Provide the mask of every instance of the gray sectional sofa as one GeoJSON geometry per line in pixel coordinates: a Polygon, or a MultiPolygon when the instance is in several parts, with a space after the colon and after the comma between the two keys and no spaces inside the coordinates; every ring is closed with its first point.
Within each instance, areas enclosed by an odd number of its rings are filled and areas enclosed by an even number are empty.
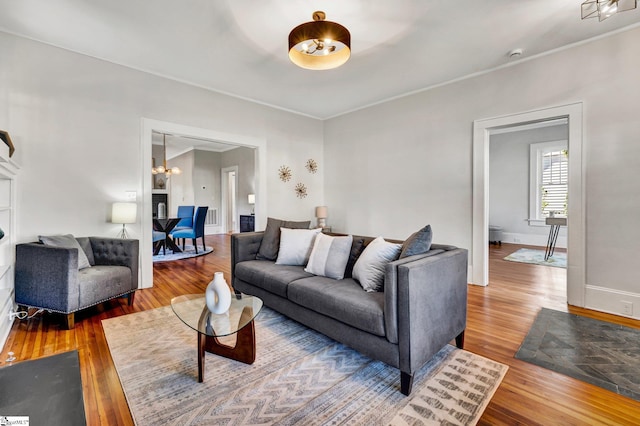
{"type": "Polygon", "coordinates": [[[58,247],[35,242],[16,245],[15,288],[15,300],[17,304],[26,307],[33,307],[64,314],[66,320],[63,325],[69,329],[74,327],[74,313],[85,308],[122,296],[128,296],[129,305],[133,304],[135,292],[138,287],[138,263],[139,241],[131,239],[92,237],[75,238],[79,247],[58,247]],[[87,262],[83,268],[82,261],[87,262]]]}
{"type": "MultiPolygon", "coordinates": [[[[463,348],[466,321],[467,283],[467,250],[451,246],[433,244],[428,252],[399,259],[386,264],[383,292],[367,292],[347,273],[343,279],[337,280],[306,273],[303,266],[276,265],[274,261],[261,259],[258,255],[264,232],[232,234],[231,240],[232,260],[232,284],[235,291],[260,297],[265,305],[362,353],[399,369],[401,373],[401,393],[410,395],[415,373],[449,342],[455,339],[457,347],[463,348]]],[[[368,245],[374,238],[354,236],[351,256],[357,255],[355,245],[368,245]]]]}

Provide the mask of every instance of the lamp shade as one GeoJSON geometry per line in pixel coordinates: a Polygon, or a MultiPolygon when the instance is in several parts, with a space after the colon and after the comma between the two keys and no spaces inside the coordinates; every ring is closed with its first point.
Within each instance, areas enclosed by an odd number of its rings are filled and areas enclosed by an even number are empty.
{"type": "Polygon", "coordinates": [[[315,214],[316,218],[322,219],[326,219],[328,216],[328,207],[326,206],[317,206],[315,210],[315,214]]]}
{"type": "Polygon", "coordinates": [[[302,68],[314,70],[325,70],[342,66],[350,57],[350,33],[345,27],[337,23],[324,20],[326,16],[323,11],[315,11],[313,15],[313,21],[302,24],[293,29],[289,35],[289,58],[293,63],[302,68]]]}
{"type": "Polygon", "coordinates": [[[121,202],[115,202],[112,206],[112,223],[123,224],[130,224],[136,222],[137,210],[137,203],[121,202]]]}
{"type": "Polygon", "coordinates": [[[248,194],[248,204],[253,204],[251,205],[255,204],[255,194],[248,194]]]}

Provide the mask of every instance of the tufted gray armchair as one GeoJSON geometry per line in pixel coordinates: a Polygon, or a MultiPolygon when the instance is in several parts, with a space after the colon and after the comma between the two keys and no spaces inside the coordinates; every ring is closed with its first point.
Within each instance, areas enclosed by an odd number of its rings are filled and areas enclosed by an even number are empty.
{"type": "Polygon", "coordinates": [[[128,296],[129,305],[133,304],[135,291],[138,287],[138,263],[139,241],[130,239],[91,237],[76,238],[88,258],[91,267],[78,270],[78,249],[48,246],[40,243],[26,243],[16,245],[15,287],[15,302],[21,306],[40,308],[66,315],[66,328],[74,328],[74,313],[80,310],[120,296],[128,296]]]}

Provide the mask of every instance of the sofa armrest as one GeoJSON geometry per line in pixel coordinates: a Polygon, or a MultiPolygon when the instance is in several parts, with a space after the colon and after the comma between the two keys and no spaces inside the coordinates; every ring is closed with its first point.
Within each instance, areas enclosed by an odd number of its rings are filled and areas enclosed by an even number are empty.
{"type": "Polygon", "coordinates": [[[249,260],[255,260],[265,231],[256,232],[236,233],[231,235],[231,279],[232,287],[235,274],[235,267],[237,263],[249,260]]]}
{"type": "Polygon", "coordinates": [[[468,252],[464,249],[455,249],[433,256],[421,258],[398,266],[397,294],[398,302],[398,325],[400,360],[400,371],[411,375],[449,342],[462,333],[466,327],[467,299],[467,262],[468,252]]]}
{"type": "Polygon", "coordinates": [[[101,237],[89,237],[91,244],[96,265],[112,265],[130,267],[132,275],[131,280],[132,290],[138,288],[139,251],[139,241],[135,239],[109,238],[101,237]]]}
{"type": "Polygon", "coordinates": [[[79,301],[78,266],[78,249],[47,246],[36,242],[16,245],[15,282],[15,299],[16,303],[34,307],[44,308],[59,312],[68,313],[77,310],[79,301]]]}

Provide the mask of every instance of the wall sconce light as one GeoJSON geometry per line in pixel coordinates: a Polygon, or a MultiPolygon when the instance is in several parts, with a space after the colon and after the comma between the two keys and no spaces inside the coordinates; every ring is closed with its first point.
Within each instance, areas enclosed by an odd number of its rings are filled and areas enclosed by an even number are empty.
{"type": "Polygon", "coordinates": [[[129,238],[128,233],[126,231],[125,224],[132,224],[136,222],[137,210],[137,204],[129,202],[114,202],[112,208],[111,223],[122,224],[122,229],[118,236],[124,239],[129,238]]]}

